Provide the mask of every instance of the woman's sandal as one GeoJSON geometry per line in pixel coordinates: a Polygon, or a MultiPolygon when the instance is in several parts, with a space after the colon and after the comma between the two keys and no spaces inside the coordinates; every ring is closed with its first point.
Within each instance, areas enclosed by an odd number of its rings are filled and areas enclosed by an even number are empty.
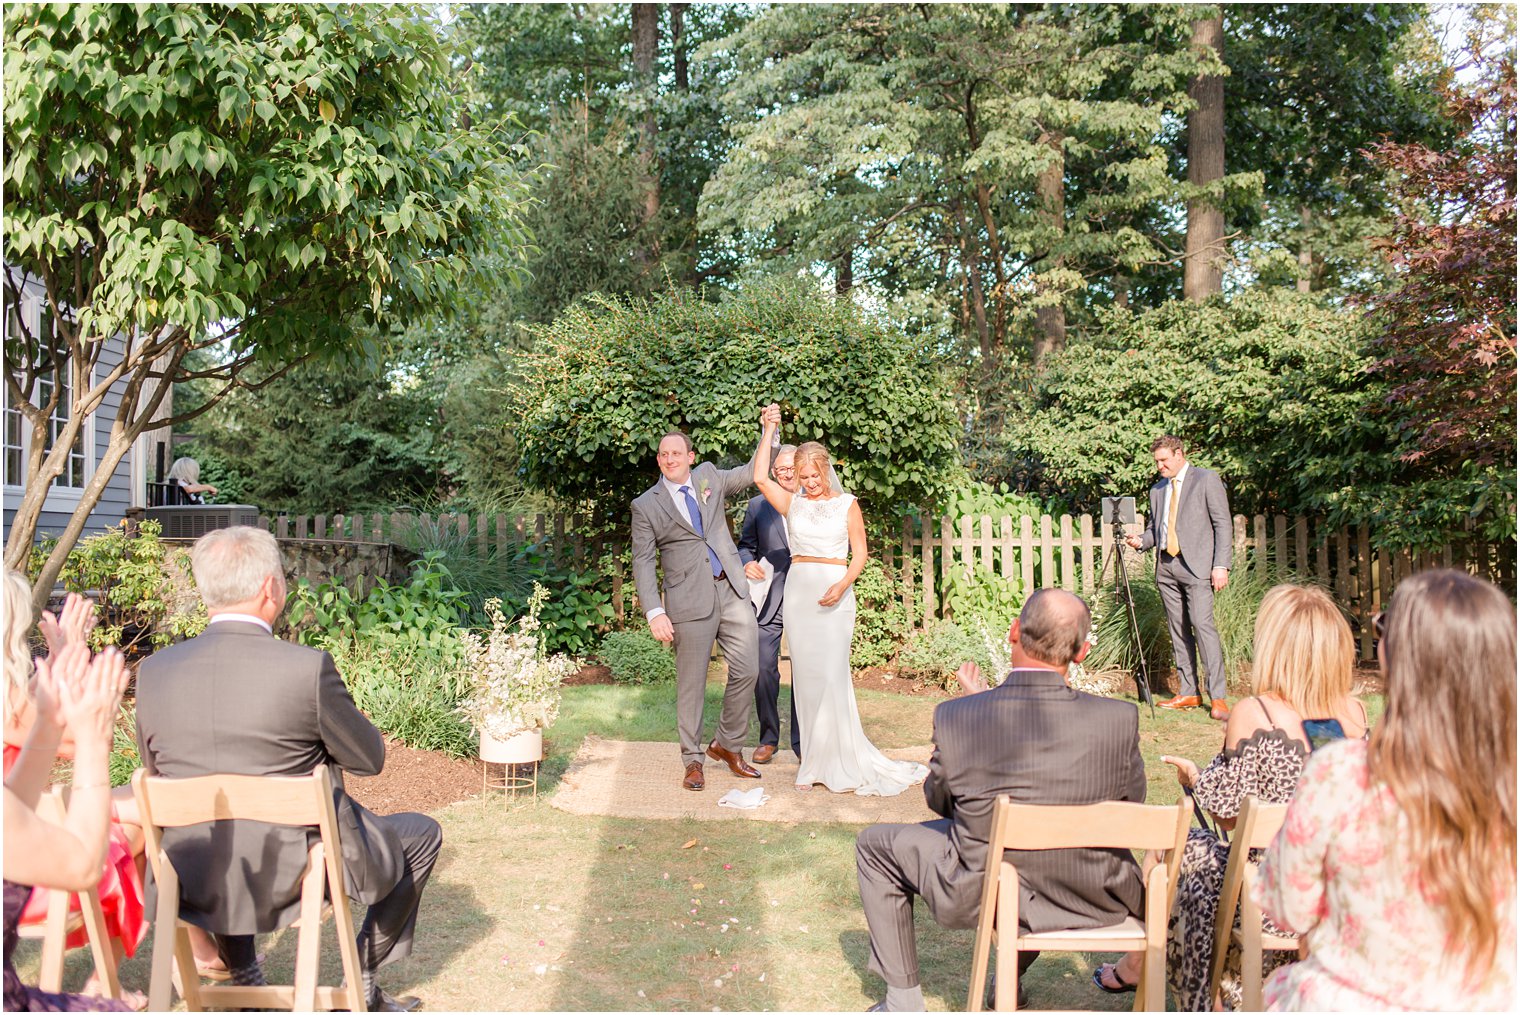
{"type": "Polygon", "coordinates": [[[794,788],[797,792],[802,793],[812,792],[813,787],[811,784],[794,784],[794,788]]]}
{"type": "Polygon", "coordinates": [[[1130,993],[1137,991],[1138,983],[1128,983],[1121,978],[1117,970],[1117,963],[1105,963],[1093,970],[1092,981],[1097,987],[1105,992],[1112,994],[1130,993]],[[1117,987],[1112,987],[1104,982],[1104,972],[1109,973],[1117,987]]]}

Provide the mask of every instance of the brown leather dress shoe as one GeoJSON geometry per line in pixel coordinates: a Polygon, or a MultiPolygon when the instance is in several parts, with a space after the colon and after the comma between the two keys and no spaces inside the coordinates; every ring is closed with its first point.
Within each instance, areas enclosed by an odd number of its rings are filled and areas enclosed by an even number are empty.
{"type": "Polygon", "coordinates": [[[1197,696],[1184,696],[1178,695],[1168,700],[1157,702],[1157,707],[1168,709],[1184,709],[1202,706],[1202,699],[1197,696]]]}
{"type": "Polygon", "coordinates": [[[752,763],[756,765],[761,765],[770,763],[777,751],[777,746],[768,744],[762,744],[756,748],[752,756],[752,763]]]}
{"type": "Polygon", "coordinates": [[[707,749],[707,756],[715,760],[725,762],[733,774],[741,778],[752,778],[759,779],[762,775],[743,760],[742,752],[735,752],[724,749],[714,740],[707,749]]]}
{"type": "Polygon", "coordinates": [[[1225,701],[1221,699],[1211,699],[1211,716],[1214,720],[1221,721],[1227,721],[1230,714],[1230,710],[1225,701]]]}
{"type": "Polygon", "coordinates": [[[697,761],[687,764],[682,782],[682,788],[693,791],[702,791],[705,787],[705,778],[702,764],[697,761]]]}

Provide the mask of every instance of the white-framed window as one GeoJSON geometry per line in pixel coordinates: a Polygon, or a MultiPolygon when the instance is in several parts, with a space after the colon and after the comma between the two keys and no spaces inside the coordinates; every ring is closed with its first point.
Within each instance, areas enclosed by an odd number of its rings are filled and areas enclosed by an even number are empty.
{"type": "MultiPolygon", "coordinates": [[[[9,387],[0,385],[3,390],[3,482],[6,487],[18,488],[24,487],[32,434],[32,423],[13,405],[9,387]]],[[[4,322],[7,341],[29,332],[33,337],[51,334],[55,326],[55,311],[39,293],[24,288],[20,305],[16,305],[10,290],[6,286],[4,322]]],[[[76,436],[63,469],[50,488],[49,495],[77,498],[93,472],[93,427],[87,422],[76,436]]],[[[31,396],[34,404],[44,405],[52,396],[55,383],[61,383],[63,389],[46,427],[44,454],[51,450],[68,425],[74,400],[69,372],[67,368],[54,372],[47,372],[37,378],[31,396]]]]}

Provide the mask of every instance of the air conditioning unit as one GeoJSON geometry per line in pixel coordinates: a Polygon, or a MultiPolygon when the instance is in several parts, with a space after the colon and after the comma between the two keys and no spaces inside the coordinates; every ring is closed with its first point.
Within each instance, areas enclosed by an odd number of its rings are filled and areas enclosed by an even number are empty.
{"type": "Polygon", "coordinates": [[[195,539],[209,531],[240,525],[257,526],[259,522],[259,509],[250,505],[188,505],[145,508],[145,518],[161,523],[163,539],[195,539]]]}

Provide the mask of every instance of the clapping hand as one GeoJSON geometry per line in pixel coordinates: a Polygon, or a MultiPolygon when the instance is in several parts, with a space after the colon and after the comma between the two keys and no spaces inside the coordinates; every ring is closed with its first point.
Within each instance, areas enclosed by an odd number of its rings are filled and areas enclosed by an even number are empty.
{"type": "Polygon", "coordinates": [[[56,714],[78,745],[110,743],[122,694],[128,682],[128,673],[121,653],[112,646],[98,653],[84,666],[75,665],[64,671],[54,670],[52,692],[56,697],[56,714]]]}
{"type": "Polygon", "coordinates": [[[977,663],[969,661],[962,664],[955,673],[956,679],[966,694],[972,694],[979,693],[988,689],[987,681],[983,676],[977,663]]]}
{"type": "Polygon", "coordinates": [[[56,617],[50,610],[42,612],[39,625],[48,646],[50,658],[56,658],[65,645],[76,643],[85,644],[97,621],[94,604],[87,597],[71,592],[67,597],[64,605],[56,617]]]}

